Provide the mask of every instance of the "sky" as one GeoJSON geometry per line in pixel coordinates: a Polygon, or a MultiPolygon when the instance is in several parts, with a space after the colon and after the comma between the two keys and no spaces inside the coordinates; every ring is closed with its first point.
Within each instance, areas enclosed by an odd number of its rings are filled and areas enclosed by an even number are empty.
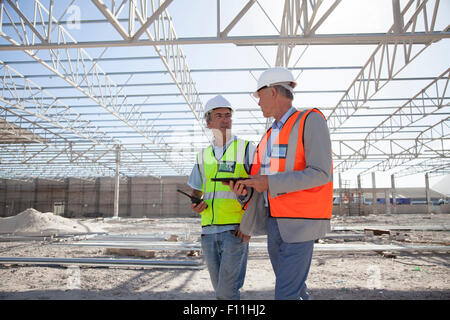
{"type": "MultiPolygon", "coordinates": [[[[368,1],[360,0],[343,0],[318,30],[318,33],[327,34],[376,32],[385,33],[393,23],[391,0],[368,1]]],[[[365,63],[376,46],[334,46],[331,52],[318,46],[314,47],[297,46],[294,53],[290,66],[312,66],[329,65],[330,61],[337,66],[359,66],[365,63]]],[[[235,57],[230,53],[233,48],[228,45],[213,47],[204,46],[200,55],[194,46],[183,46],[191,68],[195,68],[206,65],[211,66],[230,67],[255,65],[255,61],[262,66],[275,60],[274,50],[270,48],[260,48],[264,53],[264,60],[253,47],[248,47],[244,53],[240,50],[238,62],[233,61],[235,57]]],[[[208,1],[196,1],[195,10],[189,10],[190,2],[180,1],[172,4],[169,10],[172,16],[179,37],[189,37],[193,35],[212,36],[216,33],[215,6],[207,5],[208,1]],[[190,11],[189,19],[177,19],[177,14],[190,11]],[[191,23],[201,19],[203,24],[191,23]]],[[[440,75],[448,66],[448,52],[450,52],[450,40],[444,40],[427,49],[412,63],[399,73],[398,77],[428,76],[433,77],[440,75]]],[[[298,78],[300,90],[310,90],[321,86],[328,89],[345,90],[354,78],[357,70],[335,72],[330,71],[294,73],[298,78]]],[[[229,35],[276,33],[275,27],[268,20],[259,6],[255,5],[251,10],[236,26],[229,35]]],[[[381,90],[375,97],[398,96],[411,97],[422,89],[429,81],[412,81],[407,83],[399,81],[392,83],[381,90]]],[[[239,1],[222,1],[221,11],[222,17],[221,26],[226,25],[239,9],[239,1]]],[[[227,88],[244,87],[251,91],[256,82],[249,76],[246,83],[233,81],[232,75],[221,75],[220,86],[227,88]]],[[[395,179],[396,187],[425,186],[424,173],[395,179]]],[[[450,1],[440,1],[440,15],[437,20],[436,30],[442,29],[448,24],[450,15],[450,1]]],[[[450,176],[431,176],[430,181],[431,187],[437,187],[441,192],[450,193],[450,176]]],[[[391,173],[376,172],[376,187],[391,187],[391,173]]],[[[216,86],[217,78],[212,74],[196,80],[203,90],[210,84],[212,92],[216,86]]],[[[317,101],[317,94],[308,95],[295,96],[298,105],[313,106],[317,101]]],[[[341,94],[324,94],[320,100],[321,106],[334,107],[341,94]]],[[[277,1],[259,1],[265,10],[272,13],[280,12],[277,1]]],[[[354,187],[357,182],[356,174],[349,173],[343,174],[344,181],[354,187]]],[[[362,187],[372,187],[371,174],[362,176],[362,187]]],[[[254,103],[248,99],[243,102],[236,97],[228,97],[237,104],[254,103]]],[[[380,122],[379,118],[367,119],[355,118],[353,122],[370,121],[380,122]]],[[[276,27],[280,25],[281,14],[273,14],[276,27]]],[[[392,102],[385,102],[385,106],[392,105],[392,102]]],[[[401,1],[401,8],[407,2],[401,1]]],[[[417,29],[422,28],[418,23],[417,29]]],[[[327,8],[326,3],[323,10],[327,8]]]]}
{"type": "MultiPolygon", "coordinates": [[[[365,33],[385,33],[393,22],[391,7],[393,0],[343,0],[318,30],[316,34],[365,33]]],[[[181,47],[190,69],[221,68],[265,68],[274,64],[276,56],[275,47],[263,46],[238,47],[232,44],[215,45],[185,45],[181,47]]],[[[357,74],[359,69],[348,70],[304,71],[292,71],[299,81],[298,89],[304,91],[322,89],[338,91],[331,93],[306,93],[296,94],[294,103],[297,108],[312,107],[324,108],[325,115],[334,107],[357,74]]],[[[175,0],[168,7],[178,38],[215,36],[217,31],[216,0],[175,0]]],[[[363,66],[375,49],[375,45],[336,46],[328,47],[299,45],[295,47],[288,67],[329,66],[363,66]]],[[[193,72],[192,76],[204,105],[217,91],[253,91],[260,72],[244,72],[193,72]]],[[[280,25],[283,1],[259,0],[231,31],[229,36],[262,35],[276,35],[280,25]],[[271,21],[265,16],[270,13],[271,21]]],[[[446,39],[428,48],[412,63],[399,73],[397,77],[436,77],[448,68],[448,53],[450,49],[450,40],[446,39]]],[[[85,41],[102,39],[119,40],[120,36],[112,27],[93,25],[78,27],[69,25],[67,29],[77,41],[85,41]]],[[[430,80],[392,82],[373,97],[378,98],[398,96],[410,97],[421,90],[430,80]]],[[[150,47],[138,47],[126,48],[97,48],[85,50],[91,57],[146,56],[156,56],[155,50],[150,47]]],[[[165,69],[158,58],[144,61],[114,62],[102,62],[101,68],[108,72],[130,70],[165,69]]],[[[89,2],[76,0],[73,8],[65,13],[57,6],[54,16],[69,19],[79,16],[82,20],[99,18],[99,11],[89,2]]],[[[126,76],[110,76],[115,83],[133,83],[168,83],[172,81],[167,74],[126,76]]],[[[248,1],[239,0],[221,0],[221,30],[228,24],[248,1]]],[[[237,109],[258,108],[257,101],[250,95],[230,94],[225,96],[237,109]]],[[[144,94],[150,91],[154,93],[177,92],[176,86],[161,85],[148,88],[128,88],[123,91],[129,94],[144,94]]],[[[396,187],[425,186],[424,174],[396,178],[396,187]]],[[[450,1],[440,1],[440,15],[437,20],[436,30],[442,30],[450,20],[450,1]]],[[[376,117],[365,118],[353,117],[346,122],[346,126],[373,125],[379,123],[383,119],[376,117]]],[[[49,73],[41,65],[14,65],[17,70],[25,74],[49,73]]],[[[430,185],[439,187],[441,192],[450,189],[450,177],[430,177],[430,185]]],[[[389,187],[391,183],[390,173],[376,172],[376,187],[389,187]]],[[[26,56],[20,52],[0,52],[0,60],[26,60],[26,56]]],[[[63,80],[54,77],[33,79],[41,86],[66,84],[63,80]]],[[[129,99],[138,103],[164,101],[166,97],[139,97],[129,99]]],[[[366,105],[396,109],[403,101],[398,103],[378,101],[366,105]]],[[[356,186],[356,174],[351,170],[343,174],[343,180],[351,186],[356,186]]],[[[93,102],[85,99],[65,99],[67,105],[88,105],[93,102]]],[[[111,116],[102,114],[102,109],[89,107],[93,119],[101,114],[106,122],[111,116]]],[[[371,174],[362,175],[362,187],[372,187],[371,174]]],[[[80,93],[71,89],[52,91],[56,94],[69,96],[80,93]]],[[[356,135],[339,133],[334,136],[340,139],[350,139],[356,135]]],[[[234,120],[236,132],[243,129],[237,114],[234,120]]],[[[119,131],[123,129],[105,124],[106,130],[119,131]]],[[[174,114],[173,124],[186,122],[174,114]]],[[[321,13],[325,11],[333,1],[325,1],[321,13]]],[[[426,119],[416,124],[426,126],[430,120],[426,119]]],[[[170,101],[183,102],[180,97],[172,97],[170,101]]],[[[67,50],[72,57],[76,56],[76,50],[67,50]]],[[[171,106],[169,110],[178,110],[183,106],[171,106]]],[[[21,3],[23,10],[33,10],[32,6],[25,7],[21,3]]],[[[180,139],[175,130],[172,139],[180,139]]],[[[86,108],[72,109],[84,113],[86,108]]],[[[361,112],[377,112],[368,109],[361,112]]],[[[257,142],[258,135],[251,138],[257,142]]],[[[0,44],[7,44],[2,38],[0,44]]],[[[407,1],[401,0],[402,7],[407,1]]],[[[423,28],[419,22],[417,29],[423,28]]],[[[67,4],[72,1],[62,0],[67,4]]],[[[41,1],[47,5],[48,0],[41,1]]],[[[444,111],[449,112],[447,105],[444,111]]]]}

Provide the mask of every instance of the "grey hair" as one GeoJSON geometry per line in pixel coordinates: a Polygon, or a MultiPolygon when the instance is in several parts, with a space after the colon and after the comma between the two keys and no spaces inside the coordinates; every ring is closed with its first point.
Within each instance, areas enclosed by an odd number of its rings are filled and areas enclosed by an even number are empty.
{"type": "Polygon", "coordinates": [[[211,118],[212,110],[209,111],[204,114],[204,117],[205,121],[209,122],[210,120],[211,122],[211,118]]]}
{"type": "Polygon", "coordinates": [[[272,87],[280,94],[285,97],[291,100],[295,99],[294,98],[293,93],[289,90],[284,87],[285,86],[277,85],[273,85],[272,87]]]}

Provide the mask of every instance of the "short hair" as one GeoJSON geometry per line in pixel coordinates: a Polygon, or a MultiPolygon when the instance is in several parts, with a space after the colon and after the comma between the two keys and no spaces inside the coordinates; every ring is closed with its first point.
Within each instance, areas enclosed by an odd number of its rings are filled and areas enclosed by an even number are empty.
{"type": "Polygon", "coordinates": [[[204,117],[205,121],[211,121],[211,112],[212,110],[209,111],[204,114],[204,117]]]}
{"type": "Polygon", "coordinates": [[[205,121],[209,122],[209,121],[213,120],[211,118],[212,110],[209,111],[204,114],[204,117],[205,121]]]}
{"type": "Polygon", "coordinates": [[[295,99],[294,98],[293,93],[291,91],[280,85],[273,85],[272,87],[280,94],[285,97],[291,100],[295,99]]]}

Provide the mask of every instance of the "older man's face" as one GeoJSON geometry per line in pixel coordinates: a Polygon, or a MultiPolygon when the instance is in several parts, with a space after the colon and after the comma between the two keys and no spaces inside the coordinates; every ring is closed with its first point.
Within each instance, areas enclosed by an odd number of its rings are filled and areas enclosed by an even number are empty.
{"type": "Polygon", "coordinates": [[[272,117],[274,116],[275,108],[274,100],[275,96],[275,89],[271,87],[267,87],[269,88],[264,88],[258,91],[259,100],[258,104],[260,107],[263,113],[264,117],[272,117]]]}

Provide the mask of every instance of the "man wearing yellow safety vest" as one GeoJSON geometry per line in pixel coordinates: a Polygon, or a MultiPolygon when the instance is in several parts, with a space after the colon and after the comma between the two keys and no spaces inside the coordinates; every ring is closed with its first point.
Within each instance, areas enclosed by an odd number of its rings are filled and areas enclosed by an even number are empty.
{"type": "Polygon", "coordinates": [[[273,117],[275,120],[258,145],[251,170],[251,179],[230,183],[230,188],[238,195],[247,195],[251,189],[256,190],[247,204],[246,211],[240,227],[240,232],[249,236],[267,233],[269,255],[276,278],[275,289],[275,299],[310,299],[305,282],[309,271],[313,250],[314,241],[329,232],[332,209],[333,177],[330,134],[323,114],[317,109],[298,110],[292,107],[293,89],[297,85],[291,71],[281,67],[269,68],[261,74],[254,95],[258,98],[264,117],[273,117]]]}
{"type": "Polygon", "coordinates": [[[239,235],[239,227],[244,211],[235,194],[231,191],[229,186],[210,180],[214,178],[247,177],[250,170],[250,162],[253,157],[254,146],[247,141],[239,139],[231,134],[232,117],[233,107],[223,96],[219,95],[208,101],[205,107],[205,118],[207,126],[212,132],[214,137],[213,143],[198,154],[196,163],[188,180],[188,184],[193,190],[191,194],[199,198],[203,197],[203,201],[198,204],[192,204],[191,209],[201,215],[202,232],[201,239],[201,245],[212,283],[217,299],[224,299],[231,300],[240,298],[240,289],[243,285],[246,271],[248,252],[248,238],[239,235]]]}

